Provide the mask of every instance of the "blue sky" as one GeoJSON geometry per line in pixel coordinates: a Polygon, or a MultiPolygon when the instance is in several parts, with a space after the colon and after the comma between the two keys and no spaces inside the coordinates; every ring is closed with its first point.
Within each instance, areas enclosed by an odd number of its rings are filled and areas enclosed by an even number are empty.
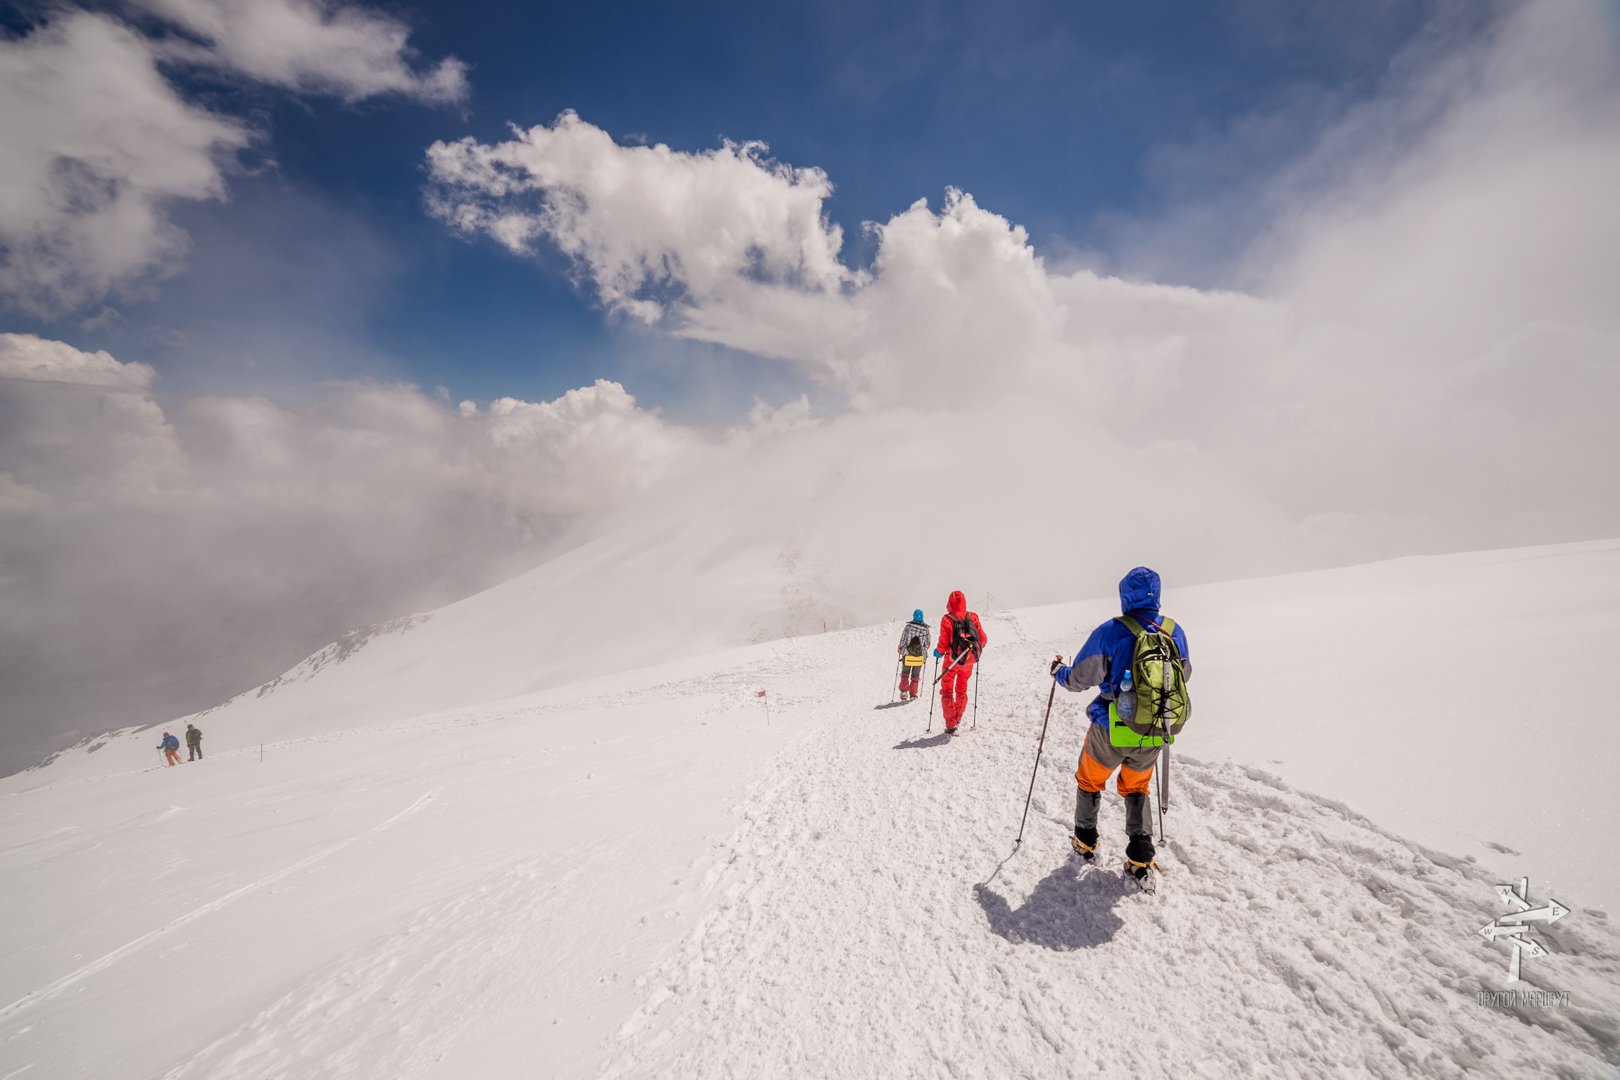
{"type": "Polygon", "coordinates": [[[1199,180],[1162,165],[1164,148],[1210,143],[1227,149],[1203,156],[1214,184],[1239,187],[1297,150],[1316,117],[1373,92],[1393,56],[1436,14],[1431,4],[1337,5],[1245,0],[1231,4],[978,3],[594,5],[404,4],[388,9],[412,27],[411,43],[426,59],[454,55],[469,64],[470,97],[462,107],[379,97],[355,104],[179,73],[187,97],[250,120],[262,137],[230,177],[227,202],[177,202],[172,215],[192,241],[180,271],[139,296],[115,299],[116,317],[76,311],[50,321],[13,316],[9,326],[156,365],[168,392],[259,389],[282,395],[321,377],[403,379],[469,398],[548,398],[599,376],[621,379],[642,399],[696,419],[730,417],[757,395],[780,398],[805,388],[793,375],[741,363],[721,348],[674,341],[607,317],[554,253],[527,260],[455,236],[422,211],[423,149],[436,139],[501,140],[508,124],[546,124],[566,108],[625,142],[643,140],[699,151],[726,139],[767,141],[779,161],[825,169],[837,188],[827,210],[844,227],[846,263],[871,255],[859,223],[886,220],[920,197],[937,206],[948,185],[1027,228],[1043,255],[1199,284],[1219,283],[1223,258],[1245,239],[1243,224],[1178,265],[1133,266],[1130,227],[1199,192],[1199,180]],[[1231,132],[1258,117],[1272,119],[1265,142],[1231,156],[1231,132]]]}

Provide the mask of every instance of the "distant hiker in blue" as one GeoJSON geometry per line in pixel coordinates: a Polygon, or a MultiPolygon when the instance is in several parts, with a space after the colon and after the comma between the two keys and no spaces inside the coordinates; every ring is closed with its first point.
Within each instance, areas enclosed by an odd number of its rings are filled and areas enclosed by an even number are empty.
{"type": "Polygon", "coordinates": [[[179,763],[180,744],[174,735],[165,731],[158,747],[164,754],[167,766],[173,766],[179,763]]]}
{"type": "Polygon", "coordinates": [[[1076,775],[1078,784],[1073,851],[1088,862],[1094,859],[1098,841],[1097,822],[1101,794],[1114,770],[1119,769],[1117,789],[1126,802],[1126,870],[1141,881],[1154,866],[1155,851],[1148,819],[1148,791],[1163,744],[1174,739],[1191,710],[1185,685],[1191,671],[1186,634],[1173,620],[1160,614],[1160,576],[1148,567],[1135,567],[1118,585],[1123,615],[1101,625],[1092,632],[1069,665],[1060,656],[1052,662],[1052,674],[1059,686],[1071,691],[1100,690],[1086,709],[1090,720],[1076,775]]]}
{"type": "Polygon", "coordinates": [[[915,609],[911,621],[903,629],[898,649],[901,665],[899,696],[902,702],[915,699],[919,694],[920,680],[931,644],[931,634],[921,609],[915,609]]]}

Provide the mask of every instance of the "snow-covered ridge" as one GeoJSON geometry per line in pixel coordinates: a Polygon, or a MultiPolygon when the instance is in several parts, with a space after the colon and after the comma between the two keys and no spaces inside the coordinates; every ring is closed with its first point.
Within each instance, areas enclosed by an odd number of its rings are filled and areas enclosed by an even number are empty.
{"type": "MultiPolygon", "coordinates": [[[[251,691],[254,697],[262,697],[292,683],[306,681],[315,677],[327,668],[340,664],[379,637],[395,634],[404,634],[432,618],[432,612],[396,618],[351,631],[319,650],[287,672],[251,691]]],[[[214,709],[203,710],[198,716],[210,714],[214,709]]],[[[216,708],[228,706],[228,702],[216,708]]]]}
{"type": "MultiPolygon", "coordinates": [[[[1600,542],[1406,559],[1349,568],[1186,588],[1167,582],[1166,607],[1191,630],[1199,687],[1198,752],[1269,769],[1293,784],[1352,805],[1412,838],[1445,850],[1512,863],[1561,887],[1579,886],[1605,905],[1620,895],[1620,868],[1588,857],[1591,837],[1620,834],[1620,802],[1609,779],[1620,762],[1620,730],[1611,724],[1562,725],[1549,752],[1514,752],[1545,746],[1539,712],[1542,688],[1559,670],[1568,641],[1593,641],[1597,651],[1581,675],[1597,701],[1620,699],[1620,542],[1600,542]],[[1437,639],[1450,655],[1434,655],[1437,639]]],[[[711,568],[729,584],[702,587],[707,606],[681,607],[695,586],[674,571],[692,551],[689,543],[665,537],[636,554],[610,544],[587,546],[505,584],[432,613],[359,632],[321,651],[278,680],[218,707],[199,720],[213,752],[355,729],[417,715],[495,702],[550,687],[577,687],[656,659],[674,673],[692,658],[748,640],[754,615],[780,599],[779,563],[751,578],[734,560],[711,568]],[[669,590],[663,598],[629,593],[658,586],[669,590]],[[670,630],[680,618],[704,631],[670,630]]],[[[1005,622],[996,643],[1030,643],[1071,654],[1084,630],[1112,613],[1112,598],[1005,613],[998,582],[966,583],[975,606],[1005,622]]],[[[156,756],[149,731],[104,736],[59,756],[48,767],[0,780],[0,793],[146,766],[156,756]]],[[[837,607],[827,603],[798,632],[820,632],[837,607]]],[[[1117,574],[1074,579],[1101,593],[1117,574]]]]}

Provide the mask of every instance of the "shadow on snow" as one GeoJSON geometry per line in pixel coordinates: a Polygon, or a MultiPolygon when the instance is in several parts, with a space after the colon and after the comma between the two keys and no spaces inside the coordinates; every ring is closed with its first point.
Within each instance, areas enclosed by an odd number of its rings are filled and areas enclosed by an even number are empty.
{"type": "Polygon", "coordinates": [[[946,732],[942,731],[933,735],[918,736],[898,743],[892,748],[896,750],[926,748],[944,745],[951,740],[951,736],[946,732]]]}
{"type": "Polygon", "coordinates": [[[1073,861],[1065,861],[1040,881],[1021,906],[1015,909],[986,882],[974,886],[975,896],[996,935],[1015,944],[1030,943],[1060,952],[1099,946],[1111,940],[1123,924],[1113,907],[1135,887],[1112,875],[1090,868],[1082,875],[1073,861]]]}

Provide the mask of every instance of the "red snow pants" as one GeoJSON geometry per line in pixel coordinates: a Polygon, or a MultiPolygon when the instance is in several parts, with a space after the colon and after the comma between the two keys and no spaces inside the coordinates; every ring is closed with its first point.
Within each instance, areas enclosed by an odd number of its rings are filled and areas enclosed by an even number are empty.
{"type": "Polygon", "coordinates": [[[917,696],[920,688],[920,679],[925,669],[921,664],[917,666],[902,666],[899,683],[899,691],[902,695],[917,696]]]}
{"type": "Polygon", "coordinates": [[[946,730],[953,730],[958,724],[966,710],[969,701],[968,692],[969,682],[973,674],[974,662],[970,660],[947,667],[940,681],[940,689],[942,709],[946,730]]]}

